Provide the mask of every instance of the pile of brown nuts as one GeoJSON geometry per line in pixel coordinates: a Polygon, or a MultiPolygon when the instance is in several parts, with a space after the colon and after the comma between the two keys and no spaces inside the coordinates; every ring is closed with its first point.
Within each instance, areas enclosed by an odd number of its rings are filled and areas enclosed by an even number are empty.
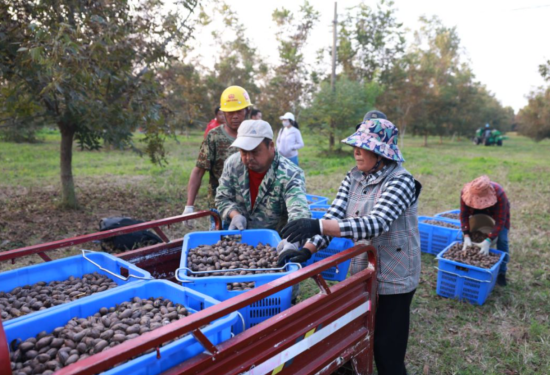
{"type": "Polygon", "coordinates": [[[325,208],[310,208],[310,211],[322,211],[326,212],[328,210],[325,208]]]}
{"type": "Polygon", "coordinates": [[[458,225],[442,221],[436,220],[426,220],[422,223],[433,225],[443,227],[456,229],[461,227],[458,225]]]}
{"type": "Polygon", "coordinates": [[[137,337],[142,334],[163,326],[191,314],[184,306],[162,297],[145,299],[135,297],[130,301],[126,301],[115,307],[103,307],[95,314],[86,318],[73,318],[66,325],[56,328],[50,334],[45,331],[24,341],[14,340],[11,344],[10,358],[13,375],[49,375],[62,368],[92,355],[106,350],[123,342],[137,337]]]}
{"type": "Polygon", "coordinates": [[[470,232],[470,237],[471,241],[475,243],[479,243],[483,241],[488,237],[487,234],[484,233],[479,231],[475,231],[471,233],[470,232]]]}
{"type": "Polygon", "coordinates": [[[439,215],[439,216],[456,220],[460,220],[460,214],[458,213],[446,213],[439,215]]]}
{"type": "Polygon", "coordinates": [[[474,245],[467,247],[465,251],[462,250],[463,244],[461,243],[455,243],[451,248],[444,253],[443,258],[466,264],[482,268],[486,268],[488,269],[494,266],[499,260],[500,256],[496,254],[490,253],[486,256],[479,254],[480,248],[474,245]]]}
{"type": "MultiPolygon", "coordinates": [[[[238,242],[221,240],[213,245],[201,245],[196,248],[190,249],[187,257],[188,263],[188,268],[196,272],[225,270],[227,272],[216,272],[200,274],[193,274],[194,277],[250,275],[268,273],[284,272],[284,270],[262,270],[254,271],[254,269],[266,269],[277,268],[278,257],[276,249],[267,244],[259,243],[256,247],[238,242]],[[236,271],[232,270],[243,269],[236,271]]],[[[254,288],[254,282],[242,282],[240,283],[231,283],[227,284],[228,290],[242,290],[254,288]]]]}
{"type": "Polygon", "coordinates": [[[95,273],[84,274],[81,278],[70,276],[66,281],[53,281],[49,283],[42,281],[34,284],[15,288],[10,292],[0,292],[0,312],[2,320],[5,321],[37,311],[65,303],[96,293],[117,287],[117,284],[109,278],[101,274],[94,272],[95,273]]]}

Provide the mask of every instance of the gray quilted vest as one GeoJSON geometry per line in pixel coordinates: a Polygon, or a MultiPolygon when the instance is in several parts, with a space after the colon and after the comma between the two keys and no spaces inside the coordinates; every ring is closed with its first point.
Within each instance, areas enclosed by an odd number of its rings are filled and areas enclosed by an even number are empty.
{"type": "MultiPolygon", "coordinates": [[[[416,289],[419,283],[421,263],[417,211],[418,200],[416,201],[397,218],[391,225],[388,231],[369,241],[377,249],[379,294],[386,295],[407,293],[416,289]]],[[[400,164],[391,165],[383,174],[376,179],[367,183],[362,173],[355,167],[351,173],[351,182],[346,217],[359,217],[368,215],[376,204],[384,190],[385,183],[391,178],[403,174],[411,174],[400,164]]],[[[368,264],[365,254],[355,257],[352,261],[351,269],[354,274],[366,268],[368,264]]]]}

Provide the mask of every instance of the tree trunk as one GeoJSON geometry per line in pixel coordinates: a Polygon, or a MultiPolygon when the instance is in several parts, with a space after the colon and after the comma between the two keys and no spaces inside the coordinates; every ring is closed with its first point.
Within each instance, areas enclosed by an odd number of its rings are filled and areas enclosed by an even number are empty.
{"type": "Polygon", "coordinates": [[[334,150],[335,140],[334,130],[335,126],[334,120],[331,120],[330,126],[329,141],[329,150],[332,152],[334,150]]]}
{"type": "Polygon", "coordinates": [[[61,203],[64,208],[74,209],[78,208],[78,203],[75,192],[72,170],[72,148],[75,131],[74,127],[70,126],[59,126],[61,133],[60,158],[62,193],[62,201],[61,203]]]}

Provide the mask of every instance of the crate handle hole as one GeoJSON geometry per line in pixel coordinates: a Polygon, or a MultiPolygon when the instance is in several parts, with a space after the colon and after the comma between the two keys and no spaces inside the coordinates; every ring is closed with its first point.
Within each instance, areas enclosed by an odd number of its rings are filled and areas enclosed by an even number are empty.
{"type": "Polygon", "coordinates": [[[129,277],[129,271],[128,269],[124,267],[120,267],[120,275],[126,278],[129,277]]]}
{"type": "Polygon", "coordinates": [[[465,267],[459,266],[455,266],[457,270],[468,272],[469,272],[469,269],[465,267]]]}

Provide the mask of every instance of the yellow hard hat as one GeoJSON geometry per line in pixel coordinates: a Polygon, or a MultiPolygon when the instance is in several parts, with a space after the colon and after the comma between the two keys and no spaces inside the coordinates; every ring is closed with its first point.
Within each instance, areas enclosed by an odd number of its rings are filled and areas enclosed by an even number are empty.
{"type": "Polygon", "coordinates": [[[239,86],[229,86],[222,94],[220,100],[220,110],[224,112],[232,112],[236,111],[252,106],[249,95],[245,89],[239,86]]]}

